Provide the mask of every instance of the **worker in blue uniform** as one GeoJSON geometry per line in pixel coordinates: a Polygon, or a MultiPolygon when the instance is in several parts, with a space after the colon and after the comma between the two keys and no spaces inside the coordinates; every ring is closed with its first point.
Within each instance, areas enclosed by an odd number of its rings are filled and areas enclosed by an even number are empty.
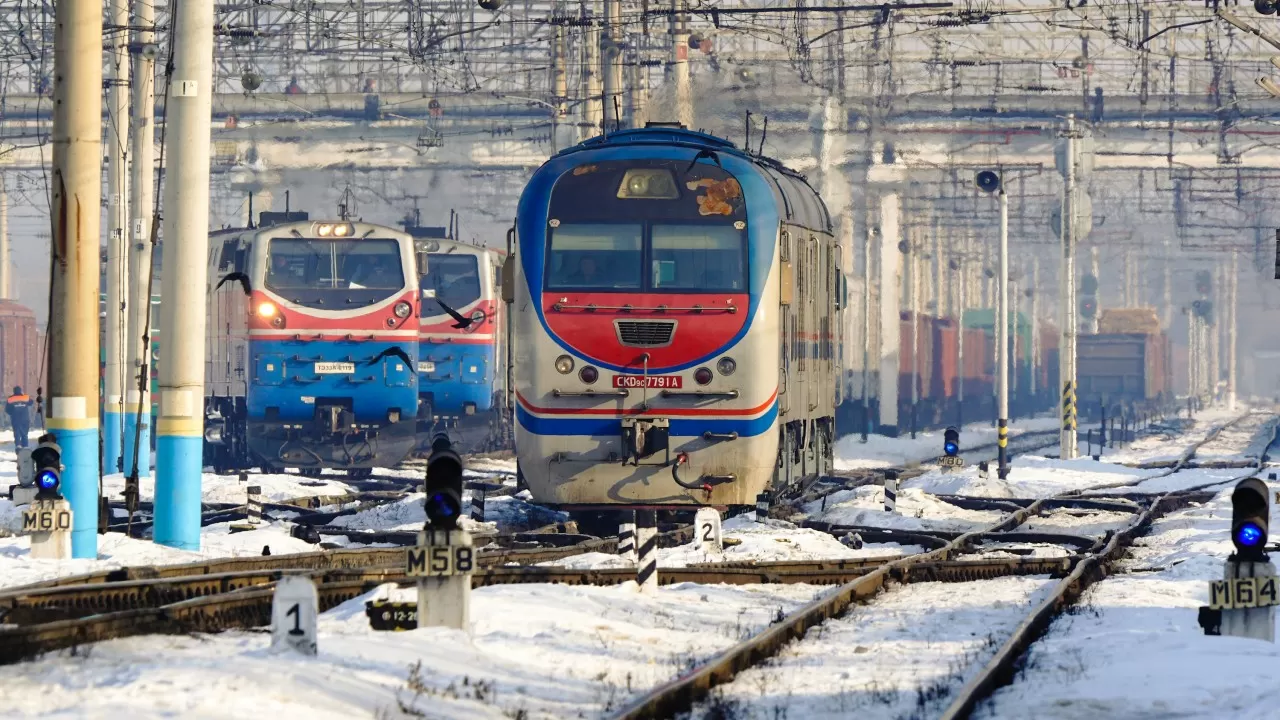
{"type": "Polygon", "coordinates": [[[28,437],[30,426],[30,411],[32,403],[31,398],[23,392],[21,386],[14,386],[12,395],[7,398],[5,410],[10,420],[11,427],[13,428],[15,444],[16,448],[24,448],[28,446],[28,437]]]}

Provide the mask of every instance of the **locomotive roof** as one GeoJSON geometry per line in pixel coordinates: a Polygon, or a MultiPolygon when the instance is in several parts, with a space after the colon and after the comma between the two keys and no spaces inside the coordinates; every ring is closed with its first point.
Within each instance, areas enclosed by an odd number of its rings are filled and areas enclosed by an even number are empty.
{"type": "Polygon", "coordinates": [[[775,159],[741,150],[725,139],[701,132],[689,130],[682,126],[652,124],[644,128],[620,130],[591,138],[559,152],[557,156],[613,146],[650,144],[657,145],[681,145],[696,149],[732,154],[753,164],[771,180],[779,210],[784,220],[808,228],[830,232],[833,228],[830,216],[822,199],[801,174],[790,169],[775,159]]]}

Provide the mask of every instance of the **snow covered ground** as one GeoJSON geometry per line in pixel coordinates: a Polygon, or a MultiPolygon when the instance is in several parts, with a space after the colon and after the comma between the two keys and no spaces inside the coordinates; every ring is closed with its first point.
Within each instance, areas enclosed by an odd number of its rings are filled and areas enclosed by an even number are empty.
{"type": "Polygon", "coordinates": [[[1230,487],[1204,505],[1173,513],[1156,523],[1149,535],[1139,540],[1117,574],[1093,586],[1082,599],[1078,610],[1055,621],[1046,636],[1032,647],[1016,683],[1000,691],[974,717],[1091,720],[1096,718],[1221,717],[1275,718],[1280,697],[1280,645],[1235,638],[1205,636],[1197,623],[1197,608],[1208,601],[1208,581],[1221,578],[1224,560],[1232,551],[1230,540],[1230,487]]]}
{"type": "MultiPolygon", "coordinates": [[[[472,638],[444,629],[375,634],[364,615],[363,600],[377,597],[411,598],[412,592],[385,588],[321,616],[318,658],[273,654],[262,632],[234,632],[211,636],[135,638],[99,644],[74,657],[62,653],[0,672],[0,715],[7,717],[236,717],[270,712],[282,717],[598,717],[828,590],[806,586],[668,586],[646,595],[630,584],[606,588],[523,585],[480,588],[473,595],[472,638]]],[[[1182,713],[1263,714],[1268,705],[1216,704],[1239,677],[1262,683],[1280,668],[1280,655],[1269,645],[1200,636],[1194,615],[1228,550],[1229,501],[1225,491],[1213,503],[1168,517],[1135,551],[1129,573],[1108,579],[1089,594],[1085,611],[1063,618],[1032,652],[1024,680],[998,695],[989,717],[1154,717],[1182,713]],[[1168,674],[1169,682],[1152,682],[1152,672],[1168,674]]],[[[954,688],[985,659],[1052,581],[1025,577],[975,583],[906,585],[817,629],[809,642],[790,647],[773,663],[747,673],[704,709],[736,709],[740,717],[930,717],[948,702],[943,688],[954,688]]],[[[935,468],[904,484],[896,513],[884,513],[882,489],[866,486],[842,491],[803,508],[811,519],[910,530],[960,531],[993,524],[1001,512],[963,509],[936,496],[954,494],[990,497],[1040,497],[1107,484],[1132,484],[1119,492],[1145,493],[1230,480],[1245,470],[1190,470],[1171,477],[1114,463],[1110,454],[1101,462],[1020,456],[1007,480],[979,477],[975,467],[945,474],[935,468]]],[[[207,557],[312,551],[316,547],[289,537],[287,523],[273,523],[253,532],[232,534],[225,523],[205,528],[201,552],[192,554],[113,534],[100,537],[101,558],[93,561],[32,561],[24,538],[0,537],[0,587],[120,565],[188,562],[207,557]]],[[[662,568],[718,561],[889,558],[924,551],[922,547],[872,543],[855,550],[826,534],[781,521],[741,516],[725,521],[726,550],[710,555],[694,544],[659,551],[662,568]]],[[[1063,509],[1034,518],[1023,529],[1094,536],[1127,523],[1131,515],[1119,511],[1086,512],[1063,509]]],[[[333,521],[355,530],[410,530],[423,523],[420,493],[333,521]]],[[[1205,412],[1187,432],[1126,448],[1125,463],[1177,455],[1230,415],[1205,412]]],[[[343,494],[350,489],[338,475],[315,482],[296,475],[253,476],[269,499],[343,494]]],[[[941,435],[928,438],[874,441],[886,450],[847,456],[843,462],[890,465],[937,455],[941,435]]],[[[490,519],[532,521],[537,510],[518,495],[488,499],[490,519]]],[[[245,484],[232,477],[207,476],[205,488],[208,502],[242,502],[245,484]]],[[[1224,436],[1215,453],[1255,452],[1260,429],[1224,436]]],[[[592,554],[563,559],[557,565],[586,568],[624,566],[616,555],[592,554]]],[[[497,457],[474,475],[509,482],[510,461],[497,457]]],[[[13,477],[13,453],[0,448],[0,492],[13,477]]],[[[1022,544],[1018,554],[1061,555],[1060,546],[1022,544]]],[[[991,544],[975,549],[975,556],[1009,555],[1010,546],[991,544]]],[[[0,528],[17,516],[13,507],[0,500],[0,528]]]]}
{"type": "Polygon", "coordinates": [[[934,718],[950,700],[949,694],[986,662],[1026,613],[1051,587],[1054,581],[1043,577],[1011,577],[980,582],[912,584],[896,589],[810,631],[803,642],[789,646],[769,662],[740,674],[733,682],[714,692],[712,700],[695,711],[694,717],[727,717],[756,720],[843,718],[934,718]]]}
{"type": "Polygon", "coordinates": [[[5,718],[234,718],[257,717],[326,719],[427,717],[435,719],[596,717],[619,706],[629,697],[674,676],[829,589],[806,586],[671,586],[649,596],[632,584],[605,588],[535,585],[492,587],[475,590],[472,602],[473,638],[445,628],[381,634],[370,630],[363,601],[375,598],[412,599],[412,592],[384,588],[325,613],[320,620],[317,658],[270,652],[270,635],[256,632],[230,632],[212,636],[135,638],[101,643],[76,658],[64,652],[0,672],[0,700],[5,718]]]}
{"type": "MultiPolygon", "coordinates": [[[[906,432],[897,438],[874,435],[868,436],[868,442],[862,443],[859,434],[848,435],[838,440],[834,449],[836,470],[841,471],[890,467],[909,465],[934,459],[941,454],[943,435],[941,431],[919,432],[914,440],[906,432]]],[[[987,422],[966,425],[961,430],[960,444],[962,449],[995,443],[997,439],[996,428],[987,422]]],[[[1058,427],[1058,420],[1054,418],[1033,418],[1013,422],[1010,429],[1010,436],[1016,436],[1024,432],[1052,430],[1058,427]]]]}

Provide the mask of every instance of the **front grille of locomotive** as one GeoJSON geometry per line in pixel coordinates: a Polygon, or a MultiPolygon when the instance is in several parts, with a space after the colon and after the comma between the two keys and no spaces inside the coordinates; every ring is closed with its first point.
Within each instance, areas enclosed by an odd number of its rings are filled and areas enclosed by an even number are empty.
{"type": "Polygon", "coordinates": [[[677,324],[673,321],[620,321],[614,321],[620,343],[626,346],[646,348],[664,347],[671,344],[677,324]]]}

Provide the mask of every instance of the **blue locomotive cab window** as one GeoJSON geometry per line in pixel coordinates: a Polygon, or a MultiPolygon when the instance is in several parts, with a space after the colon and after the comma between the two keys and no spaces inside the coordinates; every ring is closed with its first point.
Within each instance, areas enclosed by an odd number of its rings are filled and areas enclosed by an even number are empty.
{"type": "Polygon", "coordinates": [[[623,291],[686,293],[709,292],[745,292],[747,285],[747,258],[746,199],[739,181],[716,163],[715,155],[692,152],[687,160],[645,159],[608,161],[579,165],[558,177],[551,196],[547,229],[546,288],[550,290],[623,291]]]}
{"type": "Polygon", "coordinates": [[[745,292],[746,287],[745,246],[745,232],[732,226],[695,224],[685,225],[655,224],[651,227],[652,267],[652,288],[659,291],[695,291],[745,292]]]}
{"type": "Polygon", "coordinates": [[[405,286],[399,243],[391,239],[336,239],[272,238],[269,245],[265,286],[294,304],[313,308],[339,310],[356,308],[381,302],[403,290],[405,286]]]}
{"type": "Polygon", "coordinates": [[[421,290],[435,292],[431,297],[424,292],[421,305],[421,317],[431,317],[447,314],[436,300],[441,300],[454,310],[460,310],[480,299],[482,294],[478,268],[478,260],[476,256],[444,253],[430,253],[427,260],[427,272],[421,278],[421,290]]]}
{"type": "Polygon", "coordinates": [[[560,289],[626,290],[642,288],[643,279],[643,227],[637,224],[562,224],[550,230],[548,262],[549,287],[560,289]]]}

